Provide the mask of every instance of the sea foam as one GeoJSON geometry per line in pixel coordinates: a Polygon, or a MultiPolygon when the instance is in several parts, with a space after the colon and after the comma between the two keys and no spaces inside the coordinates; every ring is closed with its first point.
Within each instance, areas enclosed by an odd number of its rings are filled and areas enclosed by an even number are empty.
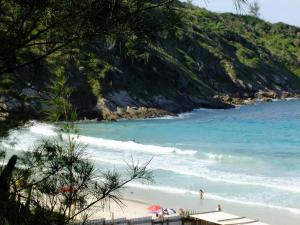
{"type": "MultiPolygon", "coordinates": [[[[142,152],[154,154],[171,154],[188,155],[192,155],[196,154],[196,150],[184,150],[173,147],[167,147],[152,145],[141,144],[134,141],[124,141],[112,140],[100,138],[78,135],[78,141],[93,146],[119,151],[123,151],[142,152]]],[[[38,135],[51,136],[57,135],[57,133],[54,126],[46,124],[37,123],[33,125],[35,126],[29,127],[29,131],[38,135]]]]}
{"type": "MultiPolygon", "coordinates": [[[[216,161],[227,159],[233,159],[234,156],[229,155],[206,153],[208,160],[203,160],[199,159],[193,160],[183,157],[176,157],[176,155],[194,155],[198,152],[194,150],[187,150],[171,147],[165,147],[154,145],[146,145],[132,141],[120,141],[79,135],[77,140],[91,147],[98,147],[92,151],[117,151],[144,153],[158,155],[166,155],[166,159],[157,161],[155,159],[150,166],[152,170],[159,169],[173,172],[178,174],[202,178],[214,182],[219,182],[238,185],[247,185],[264,187],[291,192],[300,193],[300,178],[289,178],[289,182],[284,178],[272,178],[261,176],[255,176],[243,174],[218,171],[210,169],[209,166],[216,161]]],[[[57,135],[55,126],[47,124],[35,123],[29,129],[30,133],[34,133],[40,136],[53,136],[57,135]]],[[[115,156],[114,154],[114,159],[99,157],[99,161],[104,160],[108,163],[116,164],[115,156]]],[[[123,162],[125,160],[121,154],[119,162],[123,162]]],[[[31,140],[29,144],[33,144],[31,140]]]]}
{"type": "MultiPolygon", "coordinates": [[[[255,186],[265,188],[269,188],[273,189],[287,192],[300,193],[300,186],[299,177],[291,178],[287,181],[285,178],[277,177],[272,178],[268,177],[248,175],[236,172],[236,173],[225,172],[212,169],[211,166],[214,163],[209,160],[200,160],[200,159],[192,161],[181,157],[171,156],[161,156],[159,160],[154,159],[148,167],[152,170],[160,170],[169,171],[176,174],[204,179],[213,182],[222,184],[227,183],[225,184],[248,186],[255,186]]],[[[100,157],[95,150],[93,159],[97,161],[101,161],[105,163],[109,163],[115,165],[121,165],[125,166],[124,155],[119,158],[114,154],[112,158],[109,154],[98,153],[102,155],[100,157]]],[[[144,158],[144,161],[148,161],[146,157],[144,158]]]]}
{"type": "Polygon", "coordinates": [[[192,155],[196,154],[196,150],[183,150],[173,147],[165,147],[154,145],[148,145],[137,143],[133,141],[121,141],[104,139],[85,136],[79,136],[79,141],[81,141],[84,143],[99,147],[106,148],[113,150],[124,151],[143,152],[155,154],[171,154],[188,155],[192,155]]]}
{"type": "MultiPolygon", "coordinates": [[[[236,172],[232,173],[215,170],[211,167],[215,164],[225,159],[233,159],[235,156],[223,154],[215,154],[210,152],[206,153],[202,153],[205,157],[201,159],[195,150],[182,149],[171,147],[166,147],[155,145],[147,145],[130,141],[125,141],[111,140],[100,138],[84,136],[78,135],[79,141],[88,145],[87,147],[90,154],[93,155],[93,159],[116,165],[122,166],[126,164],[123,160],[126,160],[123,153],[130,154],[135,154],[143,159],[149,159],[149,155],[157,155],[158,158],[154,158],[150,165],[150,170],[163,170],[186,176],[202,178],[212,182],[220,183],[224,183],[236,185],[258,186],[288,192],[300,193],[300,177],[286,179],[282,177],[269,177],[249,175],[236,172]]],[[[34,122],[32,127],[12,131],[7,139],[2,143],[7,146],[11,146],[15,149],[21,150],[25,150],[31,146],[41,138],[54,137],[57,133],[57,128],[53,125],[38,123],[34,122]]],[[[209,194],[206,196],[212,199],[251,205],[270,207],[289,211],[294,213],[299,214],[299,209],[292,208],[258,202],[244,201],[240,199],[227,198],[217,195],[209,194]]],[[[153,189],[164,191],[168,190],[173,193],[189,193],[195,195],[197,192],[190,190],[156,186],[152,186],[153,189]]]]}

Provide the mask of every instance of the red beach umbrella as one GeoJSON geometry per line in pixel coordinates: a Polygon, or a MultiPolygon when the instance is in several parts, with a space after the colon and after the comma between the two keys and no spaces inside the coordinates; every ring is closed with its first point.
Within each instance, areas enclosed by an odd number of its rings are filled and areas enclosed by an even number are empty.
{"type": "Polygon", "coordinates": [[[159,205],[152,205],[147,208],[147,209],[152,212],[157,212],[162,210],[162,207],[159,205]]]}
{"type": "Polygon", "coordinates": [[[64,186],[60,188],[60,190],[59,188],[60,192],[65,193],[71,193],[75,191],[72,186],[64,186]]]}

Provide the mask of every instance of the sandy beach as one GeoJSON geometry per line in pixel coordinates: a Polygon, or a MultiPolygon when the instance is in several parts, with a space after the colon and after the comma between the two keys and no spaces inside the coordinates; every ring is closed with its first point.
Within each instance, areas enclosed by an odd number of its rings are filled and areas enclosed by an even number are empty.
{"type": "Polygon", "coordinates": [[[152,214],[147,211],[147,207],[149,206],[149,203],[141,201],[135,199],[131,199],[123,198],[122,201],[124,205],[125,206],[121,206],[115,203],[116,202],[111,202],[109,207],[108,207],[103,210],[102,210],[100,206],[95,206],[93,210],[93,215],[89,218],[92,219],[99,219],[104,218],[108,220],[111,219],[126,218],[130,219],[139,217],[152,216],[152,214]]]}
{"type": "Polygon", "coordinates": [[[130,187],[125,190],[123,199],[124,207],[119,207],[117,204],[113,203],[103,211],[99,208],[94,210],[96,211],[90,219],[98,219],[103,218],[110,219],[114,216],[114,219],[121,218],[131,218],[151,216],[153,215],[146,210],[149,205],[158,204],[166,208],[172,208],[176,210],[183,208],[184,210],[201,212],[215,210],[218,204],[221,204],[223,211],[241,216],[245,216],[253,219],[257,219],[263,222],[273,225],[299,225],[300,215],[299,215],[283,210],[265,207],[248,205],[209,199],[204,196],[202,202],[199,198],[188,193],[184,194],[175,194],[159,191],[138,189],[130,187]]]}

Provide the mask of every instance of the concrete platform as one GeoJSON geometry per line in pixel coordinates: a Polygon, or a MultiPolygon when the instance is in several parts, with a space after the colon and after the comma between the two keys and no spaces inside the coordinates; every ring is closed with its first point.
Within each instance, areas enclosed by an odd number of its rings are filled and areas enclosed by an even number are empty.
{"type": "Polygon", "coordinates": [[[190,215],[190,218],[192,218],[196,220],[199,220],[208,222],[213,223],[219,225],[241,225],[245,224],[254,225],[268,225],[268,224],[260,222],[257,220],[251,219],[241,216],[239,216],[227,213],[220,211],[212,211],[210,212],[205,212],[193,215],[190,215]]]}

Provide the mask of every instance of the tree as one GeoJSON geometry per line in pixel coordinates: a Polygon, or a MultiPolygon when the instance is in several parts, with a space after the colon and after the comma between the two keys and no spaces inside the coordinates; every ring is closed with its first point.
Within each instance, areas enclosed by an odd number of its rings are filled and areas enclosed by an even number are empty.
{"type": "Polygon", "coordinates": [[[75,42],[85,41],[105,36],[114,33],[119,34],[133,30],[142,28],[142,24],[139,24],[139,19],[146,16],[147,11],[171,4],[173,0],[156,1],[150,0],[120,0],[116,1],[104,0],[85,0],[81,1],[71,0],[38,1],[34,0],[19,1],[15,0],[2,0],[0,7],[0,26],[1,30],[0,35],[0,76],[8,72],[12,72],[30,65],[39,61],[75,42]]]}
{"type": "MultiPolygon", "coordinates": [[[[168,27],[167,20],[163,24],[158,20],[153,19],[152,12],[160,8],[159,12],[163,14],[172,11],[172,4],[174,0],[119,0],[115,1],[107,0],[85,0],[81,1],[73,0],[47,0],[43,1],[31,0],[2,0],[0,6],[0,116],[7,118],[17,116],[19,118],[11,118],[12,121],[20,120],[20,116],[13,112],[21,112],[24,114],[32,114],[25,110],[34,111],[29,109],[33,105],[27,95],[21,92],[25,89],[29,89],[36,92],[35,100],[40,97],[41,87],[35,84],[48,83],[40,77],[50,77],[52,71],[37,72],[41,68],[51,62],[54,58],[65,54],[73,48],[81,44],[86,42],[110,38],[117,40],[128,40],[132,37],[148,41],[155,37],[154,33],[158,30],[168,27]]],[[[123,55],[126,55],[126,48],[122,48],[123,55]]]]}
{"type": "MultiPolygon", "coordinates": [[[[115,170],[101,171],[96,171],[92,163],[89,161],[85,150],[87,146],[80,143],[78,134],[74,124],[76,120],[76,113],[69,100],[72,90],[68,87],[67,76],[59,69],[56,70],[56,76],[51,85],[52,90],[45,104],[49,104],[52,110],[45,113],[48,119],[54,122],[64,118],[67,122],[60,126],[57,137],[42,140],[30,151],[25,151],[22,156],[12,156],[5,166],[0,167],[0,225],[15,224],[43,224],[47,225],[56,224],[71,224],[77,220],[86,220],[91,212],[91,207],[98,203],[104,207],[112,201],[122,205],[121,196],[121,191],[127,183],[135,180],[143,182],[147,182],[152,181],[152,173],[146,169],[150,161],[143,164],[132,162],[128,163],[128,168],[125,174],[115,170]],[[15,212],[20,212],[17,216],[15,212]]],[[[5,157],[5,151],[0,151],[0,159],[5,157]]]]}
{"type": "Polygon", "coordinates": [[[247,5],[248,1],[249,0],[233,0],[234,5],[236,10],[240,10],[244,8],[242,7],[245,5],[247,5]]]}
{"type": "MultiPolygon", "coordinates": [[[[147,181],[152,181],[152,174],[146,168],[149,162],[142,164],[138,164],[134,163],[128,164],[128,170],[126,174],[115,171],[110,171],[97,173],[93,165],[85,155],[85,146],[80,143],[75,134],[67,133],[63,133],[60,137],[44,140],[30,152],[26,152],[23,157],[19,157],[17,165],[17,157],[13,156],[0,174],[1,191],[0,196],[0,204],[1,208],[0,215],[0,224],[41,224],[36,221],[44,221],[43,224],[52,224],[54,220],[58,221],[63,224],[72,223],[74,219],[78,219],[81,215],[86,219],[89,214],[91,206],[99,203],[104,206],[112,201],[122,204],[120,199],[121,195],[120,190],[128,183],[134,180],[147,181]],[[20,211],[24,212],[16,215],[20,211]]],[[[64,131],[73,130],[68,124],[64,131]]]]}
{"type": "MultiPolygon", "coordinates": [[[[113,170],[97,172],[91,162],[89,161],[85,151],[86,146],[80,143],[75,127],[72,121],[76,119],[76,113],[72,112],[68,99],[61,100],[65,97],[62,95],[56,95],[62,105],[61,112],[70,122],[63,124],[57,137],[42,140],[30,151],[25,152],[23,156],[15,156],[11,157],[6,166],[0,167],[0,204],[1,208],[0,215],[0,225],[15,224],[71,224],[80,218],[86,221],[91,211],[91,207],[98,203],[104,207],[112,201],[122,205],[121,196],[121,191],[127,183],[135,180],[143,182],[152,181],[152,173],[146,169],[150,161],[143,164],[132,162],[128,164],[128,169],[126,173],[113,170]]],[[[49,118],[60,118],[59,112],[54,112],[55,116],[49,118]]],[[[4,159],[5,153],[1,152],[0,157],[4,159]]],[[[58,79],[63,79],[61,74],[58,79]]],[[[68,97],[68,91],[65,96],[68,97]]],[[[48,101],[56,101],[52,99],[48,101]]]]}
{"type": "MultiPolygon", "coordinates": [[[[106,0],[85,0],[81,1],[73,0],[56,0],[52,1],[48,0],[43,1],[31,0],[2,0],[0,8],[0,76],[6,73],[11,73],[35,63],[36,63],[54,53],[65,48],[71,44],[95,39],[114,34],[120,35],[130,32],[149,32],[149,27],[145,26],[145,22],[151,13],[148,12],[159,7],[165,12],[170,10],[174,0],[120,0],[116,1],[106,0]]],[[[248,0],[233,0],[238,9],[248,0]]],[[[159,22],[152,20],[152,27],[160,26],[159,22]]]]}
{"type": "MultiPolygon", "coordinates": [[[[171,30],[180,19],[179,11],[176,7],[177,1],[173,0],[119,0],[115,1],[107,0],[85,0],[81,1],[73,0],[48,0],[44,1],[30,0],[2,0],[0,6],[0,82],[5,88],[0,90],[0,111],[6,115],[13,111],[7,105],[15,106],[14,102],[18,102],[18,106],[22,111],[25,107],[32,106],[31,102],[28,104],[24,103],[29,100],[26,95],[19,94],[23,89],[28,88],[35,91],[37,96],[41,89],[34,83],[42,76],[47,76],[46,73],[36,72],[59,55],[63,55],[71,49],[83,43],[98,40],[111,38],[118,41],[123,55],[130,54],[130,44],[124,42],[141,42],[140,46],[155,40],[157,34],[171,30]],[[155,15],[159,16],[163,15],[163,22],[156,19],[155,15]]],[[[247,0],[233,0],[238,8],[247,0]]],[[[139,54],[145,57],[147,60],[146,54],[139,54]]],[[[44,80],[39,83],[48,83],[44,80]]]]}
{"type": "Polygon", "coordinates": [[[258,2],[256,1],[255,1],[250,4],[249,5],[249,14],[255,17],[260,17],[260,12],[259,14],[260,8],[260,6],[258,2]]]}
{"type": "Polygon", "coordinates": [[[193,0],[187,0],[187,4],[191,6],[193,5],[193,0]]]}

